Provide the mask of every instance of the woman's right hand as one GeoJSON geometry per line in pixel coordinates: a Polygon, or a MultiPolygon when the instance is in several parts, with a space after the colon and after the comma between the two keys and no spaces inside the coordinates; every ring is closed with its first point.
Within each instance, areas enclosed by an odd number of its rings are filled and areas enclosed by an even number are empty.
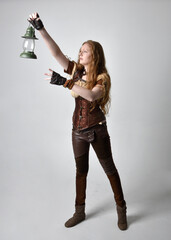
{"type": "Polygon", "coordinates": [[[48,33],[44,27],[42,22],[39,17],[39,15],[36,11],[35,13],[30,14],[28,20],[33,26],[35,28],[38,30],[40,30],[40,34],[44,40],[52,55],[65,70],[67,70],[68,69],[69,61],[60,49],[58,45],[57,44],[48,33]]]}
{"type": "Polygon", "coordinates": [[[67,79],[63,77],[58,73],[54,71],[51,69],[49,69],[50,73],[45,73],[44,75],[48,76],[49,77],[45,79],[47,80],[51,80],[50,81],[51,84],[60,85],[64,85],[67,79]]]}
{"type": "Polygon", "coordinates": [[[31,14],[30,13],[28,21],[32,24],[35,29],[40,30],[44,27],[43,23],[39,17],[39,14],[36,12],[31,14]]]}

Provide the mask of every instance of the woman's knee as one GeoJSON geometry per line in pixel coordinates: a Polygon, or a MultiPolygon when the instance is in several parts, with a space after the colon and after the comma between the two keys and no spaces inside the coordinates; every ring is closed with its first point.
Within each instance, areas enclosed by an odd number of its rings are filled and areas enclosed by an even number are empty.
{"type": "Polygon", "coordinates": [[[78,157],[75,159],[76,163],[77,174],[86,174],[88,173],[89,165],[88,152],[83,155],[79,157],[78,157]]]}
{"type": "Polygon", "coordinates": [[[116,173],[117,171],[116,167],[113,160],[112,156],[109,157],[104,159],[99,159],[100,162],[102,167],[103,167],[104,170],[107,175],[112,175],[116,173]]]}

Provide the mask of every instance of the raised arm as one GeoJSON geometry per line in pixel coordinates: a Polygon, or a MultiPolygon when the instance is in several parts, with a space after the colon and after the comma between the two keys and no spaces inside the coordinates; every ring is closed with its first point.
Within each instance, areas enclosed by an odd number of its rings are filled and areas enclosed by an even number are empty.
{"type": "Polygon", "coordinates": [[[65,70],[67,70],[69,62],[69,61],[63,53],[57,44],[48,33],[45,28],[42,22],[39,17],[38,13],[34,13],[30,15],[28,20],[34,27],[35,28],[39,31],[46,44],[50,51],[52,55],[65,70]]]}
{"type": "Polygon", "coordinates": [[[44,40],[52,55],[65,70],[67,70],[69,62],[69,61],[63,53],[57,44],[48,33],[45,28],[43,28],[39,31],[44,40]]]}

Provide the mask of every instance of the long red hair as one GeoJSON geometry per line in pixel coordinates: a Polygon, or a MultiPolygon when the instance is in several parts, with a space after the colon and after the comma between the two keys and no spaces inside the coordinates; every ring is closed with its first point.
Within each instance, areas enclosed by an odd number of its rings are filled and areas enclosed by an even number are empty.
{"type": "MultiPolygon", "coordinates": [[[[110,103],[110,94],[111,82],[110,77],[106,68],[106,63],[103,49],[100,43],[95,41],[89,40],[85,42],[81,45],[88,44],[90,47],[92,56],[92,60],[88,67],[87,80],[87,87],[88,89],[92,89],[97,83],[97,81],[98,75],[103,74],[105,77],[103,85],[104,85],[105,91],[102,98],[99,99],[95,101],[92,105],[92,109],[94,109],[97,103],[99,105],[104,113],[105,114],[108,112],[110,103]]],[[[81,69],[85,68],[80,64],[79,65],[79,61],[78,59],[79,68],[81,69]]]]}

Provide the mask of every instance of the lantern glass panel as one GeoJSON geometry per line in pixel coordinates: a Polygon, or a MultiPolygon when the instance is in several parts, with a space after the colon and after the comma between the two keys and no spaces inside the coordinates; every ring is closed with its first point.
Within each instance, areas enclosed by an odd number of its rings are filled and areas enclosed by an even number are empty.
{"type": "Polygon", "coordinates": [[[25,52],[34,52],[35,45],[35,41],[36,40],[32,39],[25,38],[24,42],[23,43],[23,48],[25,52]]]}

